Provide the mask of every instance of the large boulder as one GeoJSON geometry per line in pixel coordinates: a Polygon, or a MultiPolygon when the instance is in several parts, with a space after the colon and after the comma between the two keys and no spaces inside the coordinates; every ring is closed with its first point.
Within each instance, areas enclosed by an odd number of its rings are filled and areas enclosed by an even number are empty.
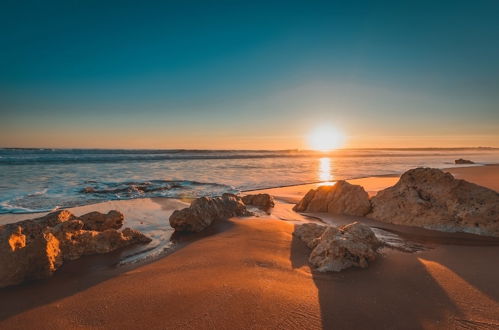
{"type": "Polygon", "coordinates": [[[275,205],[273,197],[270,195],[265,193],[262,193],[258,194],[252,194],[244,195],[242,198],[243,203],[247,205],[255,206],[268,213],[270,213],[270,211],[275,205]]]}
{"type": "Polygon", "coordinates": [[[316,189],[311,189],[293,209],[298,212],[327,212],[333,214],[340,214],[356,216],[364,216],[370,211],[371,206],[367,192],[360,185],[353,185],[345,181],[341,180],[330,186],[321,186],[316,189]]]}
{"type": "Polygon", "coordinates": [[[384,244],[377,239],[374,233],[368,226],[356,222],[338,228],[331,226],[323,226],[312,224],[298,225],[294,233],[303,240],[312,250],[309,259],[310,266],[320,272],[325,272],[329,271],[338,272],[344,269],[352,267],[357,267],[366,268],[369,262],[374,260],[378,254],[377,250],[384,244]]]}
{"type": "Polygon", "coordinates": [[[429,168],[415,168],[404,173],[395,185],[379,192],[371,201],[373,209],[368,217],[381,221],[397,224],[425,227],[426,228],[453,232],[458,231],[484,235],[499,236],[499,194],[493,190],[462,180],[456,179],[450,174],[437,169],[429,168]]]}
{"type": "Polygon", "coordinates": [[[225,219],[236,216],[248,216],[253,214],[247,210],[247,209],[240,197],[232,194],[225,193],[220,197],[216,197],[212,198],[208,197],[201,197],[194,200],[189,207],[179,210],[175,210],[170,217],[169,220],[171,227],[180,232],[199,232],[201,231],[213,223],[214,220],[225,219]]]}
{"type": "Polygon", "coordinates": [[[146,243],[151,240],[141,233],[131,229],[125,229],[121,232],[115,229],[107,229],[103,231],[85,230],[85,223],[66,210],[51,213],[42,217],[0,226],[0,287],[17,284],[26,280],[50,277],[62,264],[66,260],[74,260],[83,255],[106,253],[135,243],[146,243]]]}

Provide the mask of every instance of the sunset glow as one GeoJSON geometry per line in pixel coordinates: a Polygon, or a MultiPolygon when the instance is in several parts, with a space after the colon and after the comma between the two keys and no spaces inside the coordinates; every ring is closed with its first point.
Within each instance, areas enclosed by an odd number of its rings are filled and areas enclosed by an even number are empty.
{"type": "Polygon", "coordinates": [[[308,139],[308,146],[313,150],[319,151],[326,152],[337,149],[343,146],[345,141],[344,135],[337,129],[332,126],[320,126],[315,129],[309,134],[308,139]]]}
{"type": "Polygon", "coordinates": [[[319,180],[323,182],[324,183],[320,185],[331,185],[334,184],[330,182],[333,178],[331,172],[331,159],[328,157],[324,157],[319,159],[318,176],[319,180]]]}

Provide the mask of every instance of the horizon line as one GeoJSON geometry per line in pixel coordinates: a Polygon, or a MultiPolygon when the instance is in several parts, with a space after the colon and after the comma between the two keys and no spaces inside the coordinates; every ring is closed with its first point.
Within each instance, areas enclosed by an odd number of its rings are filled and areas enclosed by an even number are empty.
{"type": "Polygon", "coordinates": [[[110,148],[102,147],[104,148],[92,147],[54,147],[6,147],[0,146],[0,150],[139,150],[162,151],[238,151],[245,151],[278,152],[276,151],[285,152],[293,151],[298,152],[304,152],[327,153],[339,151],[356,150],[466,150],[466,149],[470,150],[474,149],[499,150],[499,147],[484,146],[464,147],[368,147],[346,148],[339,148],[328,151],[322,151],[318,150],[294,148],[286,149],[213,149],[205,148],[207,149],[193,148],[118,148],[110,148]]]}

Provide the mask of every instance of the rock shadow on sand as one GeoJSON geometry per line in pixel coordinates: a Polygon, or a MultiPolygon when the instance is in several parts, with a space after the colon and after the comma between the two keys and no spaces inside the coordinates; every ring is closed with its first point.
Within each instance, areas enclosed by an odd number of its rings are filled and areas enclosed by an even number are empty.
{"type": "MultiPolygon", "coordinates": [[[[118,250],[108,254],[85,256],[77,260],[65,263],[53,276],[47,279],[30,281],[22,284],[0,289],[0,321],[4,320],[32,309],[43,306],[76,294],[134,269],[159,260],[159,258],[138,263],[132,263],[117,267],[125,250],[118,250]]],[[[163,258],[173,254],[186,247],[197,240],[223,232],[232,228],[234,224],[229,221],[218,221],[201,233],[177,234],[172,235],[173,247],[160,257],[163,258]]]]}
{"type": "MultiPolygon", "coordinates": [[[[459,317],[460,313],[452,301],[441,287],[418,260],[416,255],[397,251],[384,249],[381,256],[366,269],[351,268],[338,273],[322,273],[310,270],[314,283],[317,288],[323,329],[366,329],[366,324],[371,329],[420,329],[430,324],[434,325],[452,315],[459,317]]],[[[293,268],[300,268],[308,264],[308,256],[311,252],[301,240],[293,235],[291,245],[290,259],[293,268]]]]}

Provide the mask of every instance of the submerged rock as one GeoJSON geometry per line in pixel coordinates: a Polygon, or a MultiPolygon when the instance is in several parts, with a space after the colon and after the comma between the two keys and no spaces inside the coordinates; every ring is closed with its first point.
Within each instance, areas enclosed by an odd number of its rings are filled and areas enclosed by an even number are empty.
{"type": "Polygon", "coordinates": [[[499,236],[499,193],[492,190],[463,180],[455,179],[450,173],[446,173],[438,169],[426,168],[415,168],[404,173],[395,185],[379,192],[371,201],[373,208],[368,217],[381,221],[397,224],[425,227],[431,229],[454,232],[458,231],[484,235],[499,236]]]}
{"type": "Polygon", "coordinates": [[[62,264],[66,260],[73,260],[85,255],[107,253],[126,246],[138,243],[149,243],[151,239],[137,231],[127,228],[120,232],[112,227],[122,227],[122,220],[118,226],[118,222],[109,220],[122,217],[121,213],[113,210],[106,215],[96,212],[81,217],[87,219],[107,219],[111,224],[108,229],[101,225],[99,230],[85,230],[86,223],[66,210],[51,213],[42,217],[0,226],[0,287],[17,284],[26,280],[50,277],[62,264]]]}
{"type": "Polygon", "coordinates": [[[273,197],[270,195],[265,193],[262,193],[258,194],[252,194],[246,195],[242,197],[243,204],[255,206],[268,213],[270,213],[270,209],[272,209],[275,205],[273,197]]]}
{"type": "Polygon", "coordinates": [[[475,164],[475,162],[473,162],[473,161],[460,158],[460,159],[455,160],[455,164],[475,164]]]}
{"type": "Polygon", "coordinates": [[[316,189],[311,189],[293,209],[298,212],[327,212],[333,214],[340,214],[356,216],[363,216],[369,212],[371,208],[371,206],[367,192],[360,185],[353,185],[345,181],[341,180],[330,186],[321,186],[316,189]]]}
{"type": "Polygon", "coordinates": [[[318,271],[323,272],[331,271],[338,272],[344,269],[352,267],[357,267],[366,268],[369,262],[374,260],[378,254],[377,250],[384,244],[377,239],[374,233],[368,226],[355,222],[341,227],[326,226],[322,226],[315,224],[305,224],[296,226],[294,234],[307,244],[307,246],[313,249],[310,255],[309,260],[310,265],[318,271]]]}
{"type": "Polygon", "coordinates": [[[214,220],[225,219],[236,216],[248,216],[253,214],[247,210],[241,198],[232,194],[225,193],[220,197],[211,198],[209,197],[203,197],[195,199],[188,208],[174,211],[170,217],[169,220],[171,227],[180,232],[197,232],[201,231],[213,223],[214,220]]]}

